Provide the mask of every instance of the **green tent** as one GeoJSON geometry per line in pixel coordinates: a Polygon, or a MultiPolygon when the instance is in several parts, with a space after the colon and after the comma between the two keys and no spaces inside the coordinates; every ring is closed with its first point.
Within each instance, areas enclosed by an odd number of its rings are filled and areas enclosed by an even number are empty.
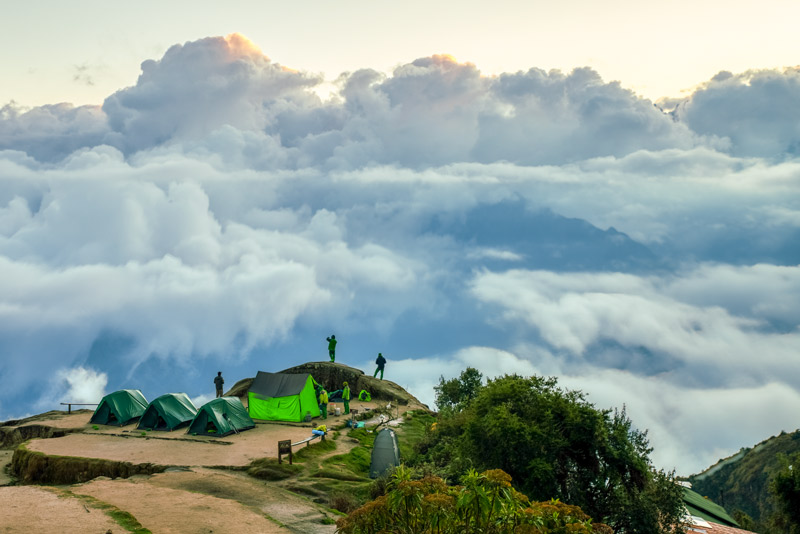
{"type": "Polygon", "coordinates": [[[248,391],[248,403],[250,416],[255,419],[274,421],[289,421],[298,422],[303,421],[308,413],[313,417],[319,416],[320,412],[314,385],[314,381],[310,374],[296,374],[266,373],[259,370],[248,391]]]}
{"type": "Polygon", "coordinates": [[[254,428],[255,424],[248,414],[241,401],[238,397],[221,397],[210,401],[201,407],[190,424],[188,432],[194,435],[225,436],[237,432],[254,428]]]}
{"type": "Polygon", "coordinates": [[[197,409],[188,396],[184,393],[169,393],[159,397],[150,403],[139,421],[137,429],[163,430],[167,430],[171,431],[182,426],[188,425],[197,413],[197,409]]]}
{"type": "Polygon", "coordinates": [[[377,478],[396,466],[400,465],[400,457],[399,448],[395,432],[389,428],[383,428],[377,435],[374,441],[371,459],[370,472],[369,474],[371,478],[377,478]]]}
{"type": "Polygon", "coordinates": [[[90,423],[108,425],[123,426],[135,421],[145,412],[148,403],[140,390],[126,390],[117,391],[107,395],[102,399],[90,420],[90,423]]]}

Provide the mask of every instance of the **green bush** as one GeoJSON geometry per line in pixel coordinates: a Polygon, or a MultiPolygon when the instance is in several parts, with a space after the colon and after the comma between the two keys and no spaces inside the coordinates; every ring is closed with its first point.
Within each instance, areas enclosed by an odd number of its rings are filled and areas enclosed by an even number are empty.
{"type": "Polygon", "coordinates": [[[448,486],[441,478],[429,476],[415,481],[411,477],[411,471],[400,466],[392,477],[388,493],[351,512],[348,516],[337,520],[338,532],[342,534],[378,534],[384,532],[416,534],[461,534],[466,533],[499,534],[613,534],[607,525],[592,523],[591,519],[577,507],[555,501],[531,503],[528,498],[511,487],[511,477],[500,470],[491,470],[480,474],[472,470],[463,478],[461,486],[448,486]]]}
{"type": "Polygon", "coordinates": [[[328,506],[331,508],[347,514],[351,512],[359,507],[359,503],[356,497],[352,493],[337,491],[330,494],[328,506]]]}

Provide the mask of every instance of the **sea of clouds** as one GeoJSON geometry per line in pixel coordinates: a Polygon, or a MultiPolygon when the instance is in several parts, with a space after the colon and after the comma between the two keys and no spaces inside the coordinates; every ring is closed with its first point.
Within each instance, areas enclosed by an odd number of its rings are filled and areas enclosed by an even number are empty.
{"type": "Polygon", "coordinates": [[[57,408],[60,401],[97,402],[102,394],[124,387],[141,388],[149,399],[176,390],[207,401],[216,370],[224,370],[227,388],[240,378],[327,358],[325,336],[337,333],[339,361],[372,372],[377,351],[388,357],[386,376],[433,406],[435,384],[473,365],[489,378],[507,373],[555,375],[563,387],[583,390],[599,408],[623,407],[638,427],[649,431],[655,464],[687,475],[764,438],[800,427],[800,107],[800,69],[721,73],[684,98],[652,102],[584,67],[568,73],[536,69],[487,77],[474,65],[443,56],[420,58],[385,75],[368,69],[340,75],[332,97],[319,97],[324,79],[274,63],[242,36],[234,35],[173,45],[161,59],[144,61],[137,84],[108,96],[102,106],[49,105],[25,110],[10,103],[0,109],[0,419],[57,408]]]}

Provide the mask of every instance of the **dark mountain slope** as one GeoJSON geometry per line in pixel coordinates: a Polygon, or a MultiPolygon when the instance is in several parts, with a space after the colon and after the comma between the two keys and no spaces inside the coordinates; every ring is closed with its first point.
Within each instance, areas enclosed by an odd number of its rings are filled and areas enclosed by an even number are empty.
{"type": "MultiPolygon", "coordinates": [[[[721,460],[703,472],[689,477],[695,491],[720,504],[732,514],[741,509],[759,524],[765,525],[776,510],[775,502],[769,490],[770,482],[781,467],[780,455],[788,456],[800,452],[800,429],[791,433],[784,433],[770,438],[751,448],[746,448],[729,458],[721,460]]],[[[762,527],[759,532],[769,532],[762,527]]]]}

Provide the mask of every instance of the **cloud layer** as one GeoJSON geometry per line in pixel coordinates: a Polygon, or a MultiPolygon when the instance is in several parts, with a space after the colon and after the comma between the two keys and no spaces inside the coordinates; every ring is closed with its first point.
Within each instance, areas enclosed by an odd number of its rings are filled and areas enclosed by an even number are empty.
{"type": "Polygon", "coordinates": [[[150,397],[181,390],[200,400],[211,394],[211,378],[221,369],[229,381],[326,357],[324,337],[336,332],[342,361],[371,372],[375,352],[388,355],[387,376],[430,404],[439,376],[453,377],[470,364],[490,377],[505,373],[558,375],[565,386],[582,389],[601,407],[626,405],[636,425],[649,429],[658,465],[687,474],[782,430],[793,430],[800,401],[796,358],[800,348],[800,167],[797,160],[797,69],[718,75],[683,101],[653,103],[583,67],[568,73],[535,69],[487,78],[476,66],[444,56],[423,57],[385,74],[366,69],[342,75],[331,98],[320,98],[323,80],[273,62],[240,35],[176,44],[161,59],[144,61],[137,84],[114,92],[98,108],[58,104],[27,110],[8,105],[0,110],[0,319],[0,376],[11,377],[0,396],[0,418],[47,408],[61,400],[85,400],[120,387],[139,387],[150,397]]]}

